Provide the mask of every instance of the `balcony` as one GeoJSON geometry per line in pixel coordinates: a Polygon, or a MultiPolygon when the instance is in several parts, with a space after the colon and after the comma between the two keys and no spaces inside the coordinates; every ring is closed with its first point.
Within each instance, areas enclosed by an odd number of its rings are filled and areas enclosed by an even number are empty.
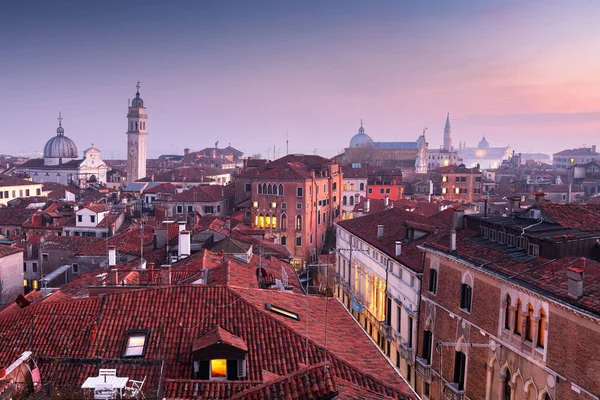
{"type": "Polygon", "coordinates": [[[444,399],[449,400],[463,400],[465,399],[465,395],[464,390],[459,390],[456,383],[449,382],[445,384],[444,391],[444,399]]]}
{"type": "Polygon", "coordinates": [[[393,330],[389,324],[385,321],[380,321],[379,329],[381,333],[383,333],[386,338],[386,339],[390,340],[393,339],[393,330]]]}
{"type": "Polygon", "coordinates": [[[427,360],[421,358],[417,358],[416,361],[416,373],[424,379],[425,381],[430,383],[432,379],[431,367],[431,363],[430,365],[427,360]]]}
{"type": "Polygon", "coordinates": [[[413,362],[413,350],[410,343],[404,342],[402,342],[400,348],[400,353],[403,358],[410,364],[414,363],[413,362]]]}

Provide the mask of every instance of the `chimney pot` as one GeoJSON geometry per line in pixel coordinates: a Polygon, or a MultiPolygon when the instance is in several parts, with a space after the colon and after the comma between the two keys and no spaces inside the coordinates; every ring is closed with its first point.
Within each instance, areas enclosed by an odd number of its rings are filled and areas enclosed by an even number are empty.
{"type": "Polygon", "coordinates": [[[119,284],[118,277],[118,269],[116,268],[112,268],[110,274],[110,281],[111,285],[117,286],[119,284]]]}
{"type": "Polygon", "coordinates": [[[364,213],[369,213],[370,209],[370,199],[365,199],[364,204],[364,213]]]}
{"type": "Polygon", "coordinates": [[[377,225],[377,238],[379,239],[383,238],[384,232],[384,225],[377,225]]]}
{"type": "Polygon", "coordinates": [[[116,266],[117,262],[116,261],[116,246],[112,245],[107,247],[109,248],[108,249],[109,267],[113,267],[116,266]]]}
{"type": "Polygon", "coordinates": [[[389,203],[389,198],[390,197],[386,196],[384,198],[384,206],[387,207],[388,207],[389,203]]]}
{"type": "Polygon", "coordinates": [[[452,229],[451,231],[450,238],[450,251],[452,252],[456,251],[456,230],[452,229]]]}
{"type": "MultiPolygon", "coordinates": [[[[568,295],[573,298],[580,299],[583,295],[584,270],[582,268],[574,267],[570,267],[566,270],[568,282],[568,295]]],[[[585,266],[585,259],[583,259],[583,266],[585,266]]]]}
{"type": "Polygon", "coordinates": [[[402,255],[402,245],[401,241],[395,241],[395,253],[397,257],[402,255]]]}
{"type": "Polygon", "coordinates": [[[171,265],[162,265],[161,268],[161,284],[166,285],[171,285],[171,265]]]}

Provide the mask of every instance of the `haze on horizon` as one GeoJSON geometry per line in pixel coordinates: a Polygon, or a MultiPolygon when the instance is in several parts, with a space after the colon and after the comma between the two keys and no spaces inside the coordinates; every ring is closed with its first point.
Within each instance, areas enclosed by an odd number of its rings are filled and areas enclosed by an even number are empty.
{"type": "Polygon", "coordinates": [[[104,159],[125,158],[127,100],[134,96],[136,81],[142,81],[140,91],[148,109],[148,157],[182,152],[185,146],[197,151],[218,141],[220,147],[230,144],[250,155],[275,147],[282,156],[288,131],[291,153],[314,153],[332,157],[345,147],[364,119],[366,132],[376,141],[414,141],[426,126],[431,149],[440,146],[446,113],[450,111],[455,147],[461,140],[474,147],[484,134],[492,146],[511,144],[518,151],[551,153],[567,148],[595,144],[600,130],[600,32],[597,28],[600,2],[577,0],[530,2],[511,0],[479,0],[411,2],[397,1],[362,2],[353,0],[305,1],[300,2],[262,1],[175,2],[67,1],[4,1],[0,21],[0,106],[3,128],[0,154],[40,153],[46,141],[56,133],[58,111],[63,111],[65,134],[77,143],[80,153],[92,143],[101,150],[104,159]]]}

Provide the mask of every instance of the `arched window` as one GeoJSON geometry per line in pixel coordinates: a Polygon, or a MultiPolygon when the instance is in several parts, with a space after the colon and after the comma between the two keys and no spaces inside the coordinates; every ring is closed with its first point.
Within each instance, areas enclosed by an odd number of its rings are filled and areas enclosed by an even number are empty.
{"type": "Polygon", "coordinates": [[[278,194],[279,196],[283,196],[284,194],[284,189],[282,184],[279,184],[278,190],[278,194]]]}
{"type": "Polygon", "coordinates": [[[130,122],[130,130],[133,130],[133,122],[130,122]]]}
{"type": "Polygon", "coordinates": [[[349,196],[349,205],[354,205],[354,196],[349,196]]]}
{"type": "Polygon", "coordinates": [[[271,221],[272,229],[277,229],[277,218],[274,214],[271,218],[271,221]]]}
{"type": "Polygon", "coordinates": [[[301,231],[302,229],[302,217],[301,215],[297,215],[296,218],[296,229],[297,231],[301,231]]]}
{"type": "Polygon", "coordinates": [[[541,310],[540,311],[540,315],[538,323],[538,335],[537,346],[541,348],[545,348],[546,328],[546,324],[547,320],[546,315],[543,309],[541,310]]]}
{"type": "Polygon", "coordinates": [[[262,194],[263,193],[262,186],[263,185],[259,184],[257,186],[258,190],[258,194],[262,194]]]}
{"type": "Polygon", "coordinates": [[[348,184],[349,183],[345,182],[343,184],[343,189],[344,191],[348,190],[348,184]]]}
{"type": "Polygon", "coordinates": [[[262,188],[262,192],[263,194],[267,194],[267,187],[266,183],[263,183],[262,188]]]}
{"type": "Polygon", "coordinates": [[[533,332],[534,328],[533,321],[533,312],[534,314],[533,308],[530,303],[529,305],[528,303],[525,328],[526,330],[526,334],[525,336],[526,340],[533,341],[533,332]]]}
{"type": "Polygon", "coordinates": [[[267,194],[273,194],[272,187],[271,183],[270,185],[269,183],[267,186],[267,194]]]}
{"type": "Polygon", "coordinates": [[[364,183],[360,183],[360,191],[364,191],[365,190],[364,183]]]}
{"type": "Polygon", "coordinates": [[[282,214],[281,217],[281,229],[283,230],[287,229],[287,218],[286,214],[282,214]]]}
{"type": "Polygon", "coordinates": [[[467,273],[463,278],[463,282],[461,286],[460,308],[468,312],[471,312],[472,302],[472,290],[473,288],[472,283],[472,279],[471,275],[467,273]]]}
{"type": "Polygon", "coordinates": [[[522,332],[522,316],[521,312],[522,304],[520,300],[521,299],[517,299],[516,304],[515,316],[514,321],[514,328],[513,330],[514,334],[518,335],[520,336],[522,332]]]}
{"type": "Polygon", "coordinates": [[[347,196],[343,196],[342,201],[342,205],[347,205],[347,196]]]}
{"type": "Polygon", "coordinates": [[[343,210],[342,213],[342,220],[344,220],[348,217],[347,216],[346,210],[343,210]]]}
{"type": "Polygon", "coordinates": [[[511,390],[510,381],[511,375],[510,370],[506,369],[504,378],[503,379],[503,395],[502,399],[505,400],[511,400],[511,390]]]}
{"type": "Polygon", "coordinates": [[[506,294],[506,300],[504,316],[504,328],[508,330],[510,330],[510,313],[511,303],[511,299],[510,295],[506,294]]]}
{"type": "Polygon", "coordinates": [[[261,213],[258,218],[259,218],[259,220],[258,227],[260,228],[264,228],[265,220],[263,214],[261,213]]]}
{"type": "Polygon", "coordinates": [[[268,229],[271,227],[271,216],[267,214],[265,217],[265,228],[268,229]]]}

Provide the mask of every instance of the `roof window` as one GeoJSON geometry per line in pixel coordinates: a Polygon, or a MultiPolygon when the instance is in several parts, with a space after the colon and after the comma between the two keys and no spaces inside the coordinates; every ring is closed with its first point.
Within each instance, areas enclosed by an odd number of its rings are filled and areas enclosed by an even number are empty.
{"type": "Polygon", "coordinates": [[[145,355],[147,344],[149,332],[141,330],[129,330],[127,334],[123,351],[123,357],[142,357],[145,355]]]}
{"type": "Polygon", "coordinates": [[[265,309],[272,312],[295,320],[300,321],[300,318],[298,314],[277,306],[267,303],[265,305],[265,309]]]}

